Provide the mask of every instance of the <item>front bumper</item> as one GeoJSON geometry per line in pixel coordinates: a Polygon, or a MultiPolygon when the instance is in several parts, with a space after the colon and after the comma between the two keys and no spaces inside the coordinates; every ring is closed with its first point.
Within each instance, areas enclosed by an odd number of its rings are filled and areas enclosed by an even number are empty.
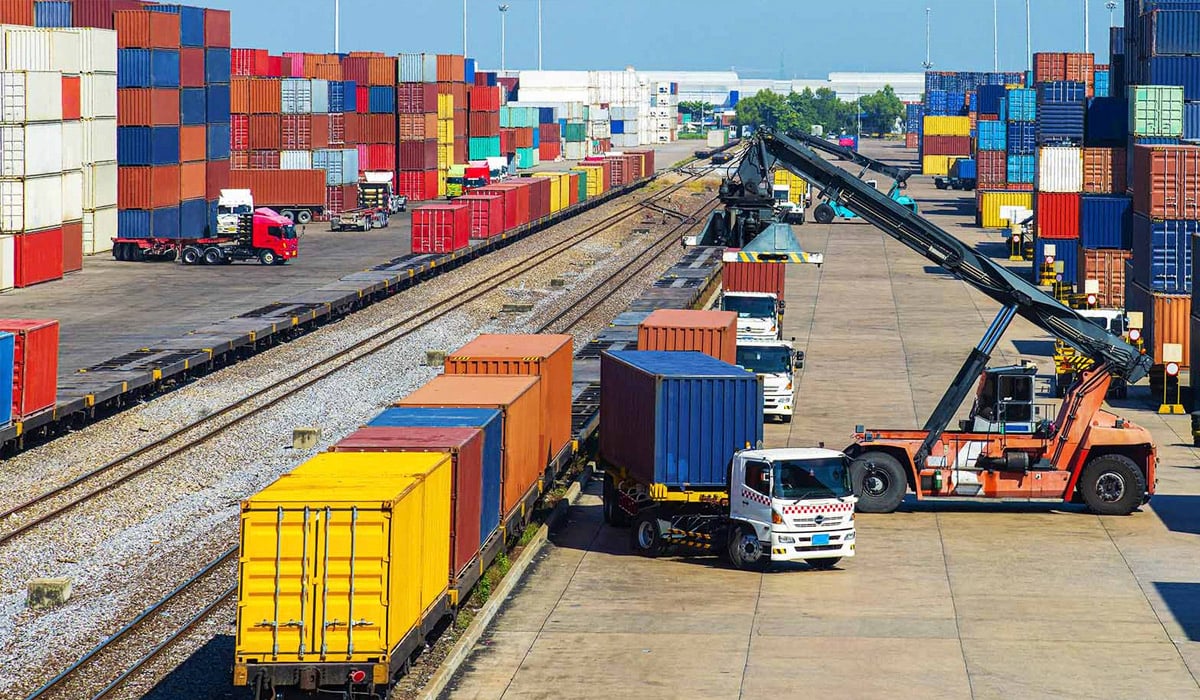
{"type": "Polygon", "coordinates": [[[854,528],[823,532],[771,532],[771,543],[772,561],[799,561],[808,559],[853,557],[855,552],[856,537],[854,528]],[[820,544],[823,537],[828,537],[827,543],[820,544]],[[819,544],[813,544],[814,538],[819,544]]]}
{"type": "Polygon", "coordinates": [[[764,414],[775,416],[791,416],[794,412],[793,398],[791,394],[785,395],[768,395],[764,396],[764,414]]]}

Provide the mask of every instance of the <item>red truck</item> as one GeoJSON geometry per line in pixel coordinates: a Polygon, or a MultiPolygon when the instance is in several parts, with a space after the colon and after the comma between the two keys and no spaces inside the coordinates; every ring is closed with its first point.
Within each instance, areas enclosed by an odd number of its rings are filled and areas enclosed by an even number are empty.
{"type": "Polygon", "coordinates": [[[179,261],[185,265],[205,264],[216,265],[256,259],[261,265],[281,265],[298,256],[298,241],[292,221],[271,210],[262,208],[252,211],[238,212],[236,225],[232,230],[222,225],[217,237],[186,239],[151,238],[147,239],[114,238],[113,257],[121,261],[179,261]]]}

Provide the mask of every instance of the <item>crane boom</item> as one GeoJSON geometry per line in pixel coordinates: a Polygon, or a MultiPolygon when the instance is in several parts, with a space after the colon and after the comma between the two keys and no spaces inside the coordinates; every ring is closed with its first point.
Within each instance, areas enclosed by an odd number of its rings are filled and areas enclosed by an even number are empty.
{"type": "Polygon", "coordinates": [[[790,131],[787,136],[814,149],[819,150],[844,160],[852,162],[863,168],[885,176],[893,180],[898,188],[904,188],[908,179],[918,171],[908,168],[891,165],[864,155],[852,149],[831,142],[821,137],[814,136],[797,131],[790,131]]]}

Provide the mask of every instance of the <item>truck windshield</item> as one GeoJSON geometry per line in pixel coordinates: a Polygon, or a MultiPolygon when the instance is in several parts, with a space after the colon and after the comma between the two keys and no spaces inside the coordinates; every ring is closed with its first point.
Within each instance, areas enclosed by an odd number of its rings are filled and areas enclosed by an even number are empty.
{"type": "Polygon", "coordinates": [[[785,346],[738,346],[736,354],[737,365],[759,374],[772,374],[787,373],[791,371],[791,350],[785,346]]]}
{"type": "Polygon", "coordinates": [[[285,239],[295,239],[296,235],[294,226],[290,225],[284,226],[269,226],[267,229],[267,233],[273,237],[285,239]]]}
{"type": "Polygon", "coordinates": [[[775,300],[768,297],[750,297],[726,296],[723,300],[724,310],[736,312],[739,318],[770,318],[776,314],[775,300]]]}
{"type": "Polygon", "coordinates": [[[774,463],[775,475],[775,498],[796,500],[846,497],[852,495],[848,462],[846,458],[826,458],[828,459],[787,460],[774,463]]]}

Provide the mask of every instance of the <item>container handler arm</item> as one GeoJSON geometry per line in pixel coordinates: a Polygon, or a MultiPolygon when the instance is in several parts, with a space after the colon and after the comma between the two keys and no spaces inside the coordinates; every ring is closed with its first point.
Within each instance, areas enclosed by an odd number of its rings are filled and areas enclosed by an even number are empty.
{"type": "Polygon", "coordinates": [[[831,142],[821,137],[813,136],[797,131],[789,131],[788,137],[813,149],[820,150],[843,160],[850,161],[863,168],[860,177],[868,170],[880,174],[893,180],[897,189],[905,189],[908,178],[918,173],[914,169],[890,165],[868,157],[852,149],[831,142]]]}
{"type": "Polygon", "coordinates": [[[983,372],[994,347],[1015,315],[1020,315],[1094,361],[1102,370],[1131,384],[1146,376],[1153,360],[1118,337],[1114,336],[1000,265],[795,140],[765,129],[755,134],[737,172],[746,191],[761,189],[760,185],[777,163],[822,188],[829,197],[950,273],[991,297],[1003,307],[985,335],[973,350],[923,428],[929,434],[916,456],[923,461],[983,372]]]}

